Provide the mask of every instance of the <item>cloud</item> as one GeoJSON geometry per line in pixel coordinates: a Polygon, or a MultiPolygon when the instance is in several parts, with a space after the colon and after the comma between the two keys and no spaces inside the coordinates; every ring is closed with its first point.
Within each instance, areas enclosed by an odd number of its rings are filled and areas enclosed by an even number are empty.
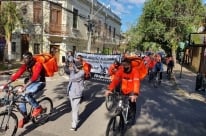
{"type": "MultiPolygon", "coordinates": [[[[115,0],[117,2],[127,4],[132,4],[135,5],[142,4],[147,0],[115,0]]],[[[114,0],[112,0],[110,0],[112,1],[114,0]]]]}
{"type": "Polygon", "coordinates": [[[110,0],[110,4],[112,7],[113,12],[120,16],[127,15],[125,14],[130,14],[131,12],[131,10],[135,8],[141,4],[142,4],[147,0],[110,0]]]}

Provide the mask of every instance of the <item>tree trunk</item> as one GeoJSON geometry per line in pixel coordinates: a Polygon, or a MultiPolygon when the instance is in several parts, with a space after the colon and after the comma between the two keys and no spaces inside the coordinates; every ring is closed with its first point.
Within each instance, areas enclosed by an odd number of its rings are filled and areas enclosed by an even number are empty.
{"type": "Polygon", "coordinates": [[[8,49],[8,54],[7,58],[9,62],[12,60],[12,56],[11,47],[11,41],[9,39],[7,42],[8,47],[7,45],[8,49]]]}
{"type": "Polygon", "coordinates": [[[176,49],[174,48],[172,48],[172,55],[174,60],[174,64],[176,67],[176,49]]]}

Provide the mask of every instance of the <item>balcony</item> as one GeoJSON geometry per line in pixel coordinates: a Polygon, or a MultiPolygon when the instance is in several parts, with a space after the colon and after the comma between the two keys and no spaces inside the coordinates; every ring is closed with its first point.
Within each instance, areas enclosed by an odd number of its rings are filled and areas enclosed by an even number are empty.
{"type": "Polygon", "coordinates": [[[59,24],[53,24],[45,23],[45,30],[44,28],[45,33],[52,35],[59,35],[64,36],[69,34],[69,25],[65,24],[57,25],[59,24]]]}

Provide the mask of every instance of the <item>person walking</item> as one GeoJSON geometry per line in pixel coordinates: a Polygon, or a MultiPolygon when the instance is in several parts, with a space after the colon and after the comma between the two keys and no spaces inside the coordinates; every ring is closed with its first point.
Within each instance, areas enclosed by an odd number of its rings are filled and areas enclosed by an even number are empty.
{"type": "Polygon", "coordinates": [[[84,81],[84,72],[82,63],[80,61],[76,61],[74,65],[74,63],[69,66],[70,74],[69,82],[68,85],[67,89],[69,96],[70,101],[72,110],[72,118],[71,129],[69,130],[73,130],[76,131],[78,126],[79,120],[79,107],[82,96],[83,91],[84,87],[83,83],[84,81]]]}

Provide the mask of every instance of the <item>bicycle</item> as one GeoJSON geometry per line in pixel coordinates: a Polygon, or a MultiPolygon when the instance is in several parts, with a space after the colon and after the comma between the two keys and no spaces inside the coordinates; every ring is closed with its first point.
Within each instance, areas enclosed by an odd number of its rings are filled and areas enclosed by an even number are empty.
{"type": "Polygon", "coordinates": [[[151,82],[154,77],[154,72],[152,72],[152,69],[149,69],[148,72],[148,81],[151,82]]]}
{"type": "Polygon", "coordinates": [[[68,68],[69,67],[69,63],[64,63],[60,66],[59,67],[58,73],[61,77],[62,76],[66,73],[68,76],[70,73],[70,72],[68,68]]]}
{"type": "Polygon", "coordinates": [[[110,119],[107,125],[106,132],[106,136],[115,136],[120,135],[118,136],[123,136],[126,130],[125,130],[127,125],[129,124],[128,115],[129,107],[130,109],[129,102],[129,98],[130,100],[129,96],[126,96],[121,94],[117,97],[118,99],[117,106],[115,110],[114,114],[110,119]]]}
{"type": "Polygon", "coordinates": [[[159,71],[155,73],[154,74],[153,85],[156,89],[161,83],[160,76],[160,71],[159,71]]]}
{"type": "MultiPolygon", "coordinates": [[[[10,84],[6,87],[4,87],[2,92],[5,92],[5,96],[4,97],[0,99],[0,106],[2,107],[6,107],[0,114],[0,135],[7,136],[15,136],[16,133],[18,128],[18,120],[17,116],[15,112],[19,112],[22,114],[19,108],[18,103],[28,103],[25,99],[23,95],[24,94],[19,94],[17,93],[19,88],[23,86],[21,85],[13,86],[10,84]]],[[[38,103],[42,106],[43,110],[41,113],[41,114],[36,117],[32,117],[32,115],[33,107],[31,106],[26,118],[29,120],[27,121],[32,121],[34,124],[41,125],[47,122],[53,110],[53,104],[52,100],[49,97],[43,96],[38,100],[38,103]]]]}
{"type": "Polygon", "coordinates": [[[114,108],[115,107],[116,107],[118,99],[118,97],[120,94],[120,92],[116,91],[113,92],[106,97],[105,100],[105,104],[106,108],[108,111],[112,111],[114,108]]]}
{"type": "Polygon", "coordinates": [[[172,71],[172,67],[168,67],[167,72],[167,79],[170,80],[171,79],[172,71]]]}

